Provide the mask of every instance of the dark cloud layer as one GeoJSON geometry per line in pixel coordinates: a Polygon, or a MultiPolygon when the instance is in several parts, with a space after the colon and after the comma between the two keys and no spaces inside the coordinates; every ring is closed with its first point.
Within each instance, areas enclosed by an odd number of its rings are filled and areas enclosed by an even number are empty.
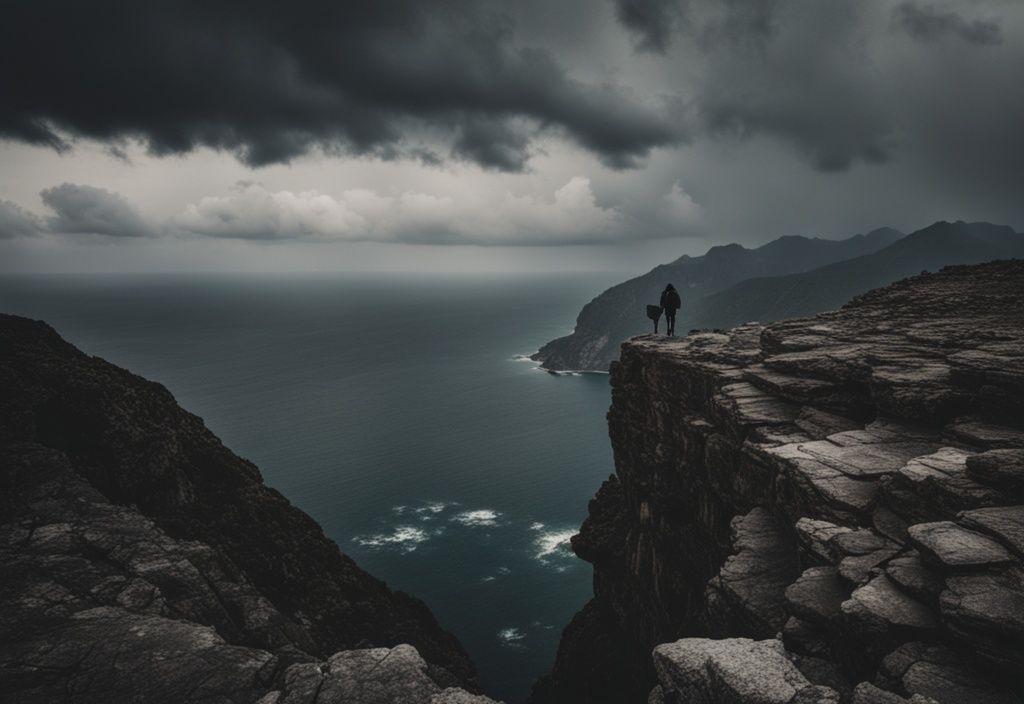
{"type": "Polygon", "coordinates": [[[0,200],[0,239],[10,239],[38,234],[42,229],[38,218],[16,204],[6,200],[0,200]]]}
{"type": "Polygon", "coordinates": [[[1002,43],[1002,33],[999,25],[995,21],[978,19],[969,21],[954,11],[942,11],[934,7],[907,0],[893,10],[893,21],[913,38],[927,41],[949,36],[957,37],[970,44],[984,46],[1002,43]]]}
{"type": "Polygon", "coordinates": [[[634,35],[637,50],[664,53],[670,42],[673,33],[679,26],[683,17],[683,9],[680,0],[614,0],[617,18],[634,35]]]}
{"type": "Polygon", "coordinates": [[[44,204],[54,212],[45,222],[50,231],[57,233],[104,235],[114,237],[142,237],[154,234],[153,228],[146,222],[135,206],[122,195],[97,187],[66,183],[44,190],[40,194],[44,204]]]}
{"type": "Polygon", "coordinates": [[[201,145],[230,151],[252,166],[286,161],[317,147],[339,154],[369,154],[387,158],[422,153],[407,137],[419,130],[454,130],[455,154],[495,169],[522,169],[529,149],[529,136],[506,125],[507,120],[529,120],[535,129],[557,129],[616,169],[632,166],[653,148],[679,142],[679,129],[659,106],[648,106],[623,89],[575,81],[550,53],[515,45],[510,20],[471,0],[386,0],[376,1],[176,0],[167,2],[40,0],[7,4],[0,28],[0,89],[5,101],[0,117],[0,136],[66,149],[64,134],[114,142],[139,137],[157,154],[185,153],[201,145]]]}
{"type": "Polygon", "coordinates": [[[728,138],[770,137],[790,145],[820,172],[842,172],[858,164],[876,165],[910,158],[950,172],[950,181],[963,174],[964,188],[1006,189],[1009,180],[1024,176],[1024,154],[1019,147],[1024,131],[1009,124],[1024,120],[1023,92],[1009,88],[1024,58],[1019,43],[1004,42],[998,9],[1006,15],[1009,5],[989,2],[922,2],[907,0],[893,7],[887,0],[838,0],[816,4],[795,0],[613,0],[617,18],[646,47],[660,51],[697,77],[687,94],[691,117],[687,132],[697,139],[709,135],[728,138]]]}

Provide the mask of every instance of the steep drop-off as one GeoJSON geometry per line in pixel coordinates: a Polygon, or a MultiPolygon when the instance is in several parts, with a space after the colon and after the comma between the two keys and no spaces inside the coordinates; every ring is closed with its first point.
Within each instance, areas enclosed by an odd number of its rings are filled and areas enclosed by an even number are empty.
{"type": "Polygon", "coordinates": [[[628,340],[611,371],[613,399],[608,418],[617,471],[598,491],[573,548],[594,567],[594,597],[565,630],[553,672],[534,687],[533,702],[645,702],[780,702],[905,702],[1020,702],[1024,683],[1024,261],[1002,261],[923,274],[860,296],[839,310],[807,318],[672,339],[650,335],[628,340]]]}
{"type": "Polygon", "coordinates": [[[328,704],[335,702],[489,702],[464,691],[475,689],[475,670],[458,641],[440,627],[424,604],[365,573],[330,541],[312,519],[262,483],[258,468],[226,449],[198,418],[180,408],[165,388],[75,349],[44,323],[0,315],[0,628],[0,700],[7,702],[294,702],[328,704]]]}

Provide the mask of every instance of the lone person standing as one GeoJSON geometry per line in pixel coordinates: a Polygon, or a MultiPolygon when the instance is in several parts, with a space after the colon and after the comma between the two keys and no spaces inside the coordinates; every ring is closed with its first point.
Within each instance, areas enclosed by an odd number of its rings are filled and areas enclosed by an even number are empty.
{"type": "Polygon", "coordinates": [[[668,335],[673,337],[674,333],[675,318],[677,310],[681,307],[681,300],[679,294],[670,282],[661,294],[660,303],[665,315],[668,335]]]}

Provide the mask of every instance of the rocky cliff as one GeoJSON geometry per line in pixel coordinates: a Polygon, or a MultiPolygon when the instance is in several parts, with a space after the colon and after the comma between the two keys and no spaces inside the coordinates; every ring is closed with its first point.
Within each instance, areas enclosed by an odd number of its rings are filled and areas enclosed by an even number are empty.
{"type": "Polygon", "coordinates": [[[366,574],[328,539],[312,519],[262,483],[258,468],[227,450],[199,419],[180,408],[166,389],[74,348],[43,323],[0,315],[0,629],[0,700],[7,702],[241,702],[322,704],[387,702],[481,704],[491,701],[475,695],[475,670],[457,640],[438,625],[425,605],[366,574]]]}
{"type": "Polygon", "coordinates": [[[926,273],[862,295],[835,312],[767,325],[747,324],[726,332],[702,332],[678,340],[646,335],[627,341],[611,371],[613,399],[608,418],[617,472],[602,485],[572,546],[578,555],[594,565],[594,598],[566,629],[552,674],[534,687],[534,702],[822,702],[1024,702],[1024,261],[1003,261],[926,273]]]}

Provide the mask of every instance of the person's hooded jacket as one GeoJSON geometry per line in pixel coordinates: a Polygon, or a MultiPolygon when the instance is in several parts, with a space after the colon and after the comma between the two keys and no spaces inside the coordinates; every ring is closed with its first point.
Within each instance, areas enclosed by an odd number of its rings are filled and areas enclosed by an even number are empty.
{"type": "Polygon", "coordinates": [[[679,295],[672,284],[668,284],[664,291],[661,293],[660,304],[663,309],[667,311],[677,311],[681,306],[681,300],[679,295]]]}

